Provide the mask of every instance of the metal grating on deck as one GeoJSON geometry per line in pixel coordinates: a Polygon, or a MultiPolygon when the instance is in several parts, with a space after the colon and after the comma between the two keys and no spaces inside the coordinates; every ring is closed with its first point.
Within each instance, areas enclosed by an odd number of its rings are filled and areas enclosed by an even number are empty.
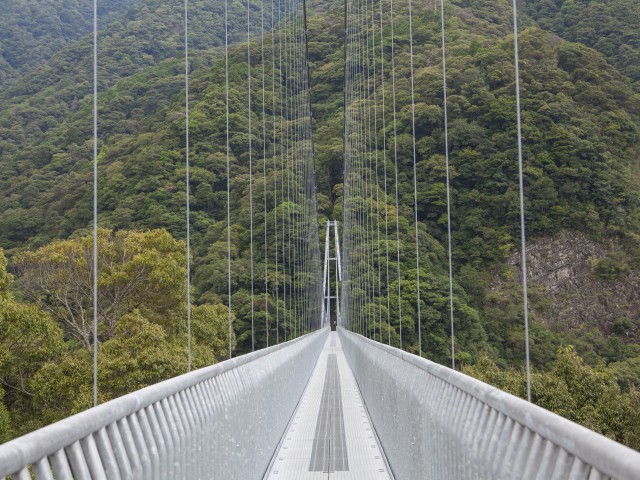
{"type": "Polygon", "coordinates": [[[388,480],[393,478],[388,469],[384,455],[379,445],[354,377],[344,355],[337,332],[331,332],[288,429],[265,477],[270,480],[388,480]]]}
{"type": "Polygon", "coordinates": [[[311,471],[332,472],[349,470],[345,434],[339,373],[336,354],[329,354],[328,359],[324,386],[318,419],[316,427],[309,469],[311,471]]]}

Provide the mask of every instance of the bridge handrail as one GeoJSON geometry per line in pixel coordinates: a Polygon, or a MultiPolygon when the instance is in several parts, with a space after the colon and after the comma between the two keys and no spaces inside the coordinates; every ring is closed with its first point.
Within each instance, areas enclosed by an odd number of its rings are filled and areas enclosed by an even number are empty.
{"type": "Polygon", "coordinates": [[[213,447],[209,446],[211,458],[195,459],[191,450],[203,450],[202,445],[194,439],[203,440],[206,429],[214,429],[226,443],[225,448],[242,446],[243,453],[232,452],[233,459],[214,467],[225,478],[248,479],[246,465],[252,462],[252,475],[264,472],[311,374],[328,332],[324,329],[281,344],[241,356],[152,385],[110,401],[0,445],[0,479],[10,475],[17,479],[30,479],[29,465],[37,478],[75,478],[209,478],[202,463],[213,463],[213,447]],[[229,432],[222,432],[220,422],[234,422],[234,418],[226,419],[237,402],[242,402],[245,414],[229,432]],[[265,411],[271,400],[277,412],[265,411]],[[263,416],[260,422],[252,421],[253,414],[263,416]],[[254,391],[259,398],[248,398],[254,391]],[[224,474],[224,463],[231,470],[224,474]],[[254,455],[264,457],[255,462],[254,455]]]}
{"type": "Polygon", "coordinates": [[[640,479],[640,453],[542,408],[459,372],[395,348],[339,328],[343,348],[360,387],[365,402],[392,469],[398,478],[601,478],[640,479]],[[448,465],[441,464],[443,455],[449,461],[448,465]]]}

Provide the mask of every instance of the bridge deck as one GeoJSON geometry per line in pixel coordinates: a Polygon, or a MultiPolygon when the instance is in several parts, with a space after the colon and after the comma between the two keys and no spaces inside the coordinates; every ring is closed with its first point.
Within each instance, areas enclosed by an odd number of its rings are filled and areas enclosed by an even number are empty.
{"type": "Polygon", "coordinates": [[[305,391],[266,478],[270,480],[284,480],[289,479],[302,480],[321,479],[344,480],[387,480],[391,478],[384,456],[373,430],[355,379],[343,353],[337,333],[331,332],[305,391]]]}

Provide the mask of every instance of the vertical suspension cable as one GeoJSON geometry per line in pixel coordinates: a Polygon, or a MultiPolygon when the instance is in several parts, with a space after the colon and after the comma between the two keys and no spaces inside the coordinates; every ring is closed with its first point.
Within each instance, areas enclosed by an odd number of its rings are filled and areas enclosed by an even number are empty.
{"type": "Polygon", "coordinates": [[[269,347],[269,300],[268,277],[268,213],[267,190],[267,170],[266,166],[267,162],[266,139],[266,77],[265,66],[266,60],[265,56],[264,21],[264,0],[261,3],[261,51],[262,83],[262,129],[263,157],[263,187],[264,225],[264,268],[265,278],[264,282],[265,300],[265,333],[266,347],[269,347]]]}
{"type": "Polygon", "coordinates": [[[357,52],[355,48],[355,33],[353,13],[349,17],[348,29],[349,35],[349,67],[347,111],[347,155],[349,171],[349,178],[347,182],[349,186],[347,199],[349,207],[349,221],[348,230],[351,254],[350,277],[350,301],[355,331],[362,334],[360,314],[358,309],[359,303],[359,296],[354,297],[353,292],[357,290],[359,279],[359,272],[357,260],[359,252],[358,233],[355,222],[357,218],[357,211],[353,199],[357,194],[357,184],[353,185],[352,171],[357,167],[357,132],[354,127],[354,120],[357,116],[357,111],[354,107],[357,78],[355,74],[355,64],[357,60],[357,52]]]}
{"type": "Polygon", "coordinates": [[[361,230],[360,239],[360,280],[361,300],[360,309],[364,336],[369,337],[369,317],[367,313],[368,268],[367,245],[367,234],[366,195],[366,168],[367,146],[367,122],[365,92],[365,69],[364,64],[365,52],[362,22],[362,15],[361,0],[355,6],[356,16],[356,26],[358,33],[356,44],[358,48],[357,53],[358,57],[356,74],[358,79],[357,84],[358,123],[359,141],[358,147],[359,151],[358,179],[360,200],[359,205],[359,226],[361,230]]]}
{"type": "Polygon", "coordinates": [[[288,206],[288,200],[285,200],[285,178],[288,174],[289,132],[289,98],[287,89],[288,85],[289,66],[287,63],[287,56],[288,52],[287,45],[287,0],[284,0],[285,6],[283,15],[281,2],[279,2],[280,7],[279,15],[282,15],[279,27],[279,36],[284,36],[284,41],[279,44],[279,50],[281,70],[280,82],[281,104],[280,128],[281,138],[281,154],[280,158],[281,164],[281,227],[282,265],[283,269],[282,273],[283,295],[283,331],[284,341],[287,342],[288,296],[288,284],[287,280],[289,263],[286,254],[287,235],[285,233],[285,211],[288,206]],[[284,51],[284,65],[283,62],[283,49],[284,51]]]}
{"type": "Polygon", "coordinates": [[[290,333],[289,338],[295,338],[297,327],[297,285],[295,281],[297,269],[296,246],[297,240],[296,236],[297,226],[295,210],[298,201],[297,190],[297,163],[299,156],[299,146],[300,148],[298,125],[299,107],[298,84],[299,76],[298,60],[299,46],[297,37],[298,33],[298,25],[297,4],[291,0],[290,13],[292,20],[292,28],[290,44],[291,77],[290,88],[291,107],[290,122],[290,160],[288,180],[288,187],[290,199],[288,206],[288,237],[289,272],[290,278],[289,286],[290,308],[290,333]]]}
{"type": "Polygon", "coordinates": [[[371,318],[372,327],[371,338],[375,340],[377,332],[376,298],[377,284],[377,278],[375,269],[374,250],[375,246],[374,235],[374,206],[373,202],[374,196],[373,171],[374,165],[374,156],[373,145],[375,144],[373,137],[375,134],[374,116],[373,111],[371,81],[372,76],[371,57],[372,48],[370,47],[371,37],[369,18],[369,4],[368,0],[363,0],[364,10],[364,22],[366,37],[366,66],[367,90],[368,146],[367,183],[368,193],[367,209],[368,221],[368,251],[369,259],[368,268],[371,281],[369,292],[369,307],[368,311],[371,318]]]}
{"type": "Polygon", "coordinates": [[[300,190],[301,182],[299,176],[300,161],[303,154],[302,145],[303,147],[302,133],[300,121],[302,116],[301,103],[301,98],[302,86],[300,82],[302,78],[301,47],[300,35],[301,31],[301,26],[300,3],[295,4],[295,12],[296,24],[294,40],[295,51],[296,77],[294,95],[296,107],[296,111],[294,127],[294,145],[293,168],[292,170],[293,180],[292,184],[294,196],[294,214],[292,227],[293,231],[293,272],[292,283],[294,303],[294,328],[292,336],[295,338],[299,335],[300,305],[299,279],[301,262],[299,249],[300,221],[300,190]]]}
{"type": "Polygon", "coordinates": [[[303,2],[299,2],[297,9],[298,13],[298,54],[297,52],[299,69],[298,90],[297,94],[298,102],[298,147],[299,156],[296,160],[296,177],[297,181],[296,198],[296,212],[295,246],[297,263],[297,271],[295,284],[297,293],[296,336],[303,334],[303,324],[306,313],[306,300],[304,284],[300,282],[306,277],[306,257],[302,240],[306,219],[306,203],[305,194],[306,188],[304,172],[304,166],[306,162],[307,147],[306,100],[306,68],[305,31],[304,6],[303,2]]]}
{"type": "Polygon", "coordinates": [[[357,210],[358,220],[357,224],[361,233],[358,237],[359,249],[358,261],[360,299],[359,312],[361,323],[362,334],[368,337],[368,317],[366,313],[366,301],[367,279],[365,266],[367,262],[366,257],[366,217],[364,204],[366,200],[365,194],[366,190],[365,181],[366,135],[366,112],[364,98],[364,43],[362,39],[361,9],[360,4],[355,3],[355,28],[357,33],[356,42],[355,81],[358,123],[357,132],[358,136],[357,151],[357,157],[358,161],[357,168],[358,195],[360,199],[357,210]]]}
{"type": "Polygon", "coordinates": [[[299,261],[298,254],[299,226],[298,207],[300,201],[299,192],[300,181],[299,176],[299,163],[303,153],[301,148],[302,142],[300,125],[301,111],[301,94],[300,75],[302,70],[300,60],[300,44],[299,36],[301,28],[300,23],[299,5],[292,0],[291,12],[293,27],[290,41],[292,69],[290,87],[291,109],[291,150],[290,157],[291,161],[290,170],[290,192],[291,197],[288,210],[290,263],[290,301],[292,310],[291,315],[290,339],[295,337],[298,326],[299,303],[298,284],[299,261]]]}
{"type": "MultiPolygon", "coordinates": [[[[305,70],[306,78],[307,112],[306,118],[307,132],[309,143],[309,158],[307,162],[304,166],[304,171],[307,176],[306,178],[305,185],[307,192],[305,192],[305,201],[310,205],[305,204],[305,212],[306,218],[304,231],[306,236],[311,231],[311,245],[315,245],[313,232],[317,232],[317,220],[314,220],[314,215],[309,215],[309,209],[313,207],[317,213],[317,206],[314,207],[315,191],[314,151],[312,113],[311,78],[309,56],[309,41],[307,15],[307,5],[306,0],[302,0],[304,24],[305,70]],[[314,182],[310,184],[309,179],[314,178],[314,182]]],[[[308,285],[307,304],[307,309],[305,310],[307,317],[305,324],[307,331],[311,330],[310,322],[313,314],[312,305],[311,291],[312,285],[308,285]]],[[[318,278],[309,274],[309,269],[313,268],[313,253],[308,249],[305,256],[307,262],[305,270],[306,278],[318,278]]]]}
{"type": "Polygon", "coordinates": [[[281,168],[280,172],[281,176],[280,181],[281,216],[282,226],[281,230],[282,238],[281,244],[282,248],[282,253],[281,262],[282,266],[283,304],[283,311],[284,339],[286,342],[287,314],[287,289],[285,245],[285,218],[284,214],[285,208],[285,199],[284,195],[285,187],[285,171],[286,167],[285,162],[285,123],[284,119],[288,115],[286,102],[288,96],[283,100],[286,93],[282,83],[286,81],[286,72],[283,77],[283,71],[282,38],[284,29],[285,54],[286,52],[286,22],[283,28],[282,21],[282,8],[281,1],[278,0],[278,18],[279,28],[278,32],[279,42],[279,81],[280,103],[280,164],[281,168]]]}
{"type": "Polygon", "coordinates": [[[360,185],[358,181],[359,143],[360,138],[358,128],[362,124],[358,123],[359,105],[357,94],[358,90],[358,77],[357,73],[358,50],[355,8],[352,1],[351,7],[352,13],[349,28],[351,36],[351,62],[350,69],[351,73],[349,107],[351,124],[348,130],[350,143],[349,158],[351,167],[350,171],[351,183],[354,184],[353,195],[350,195],[351,211],[353,253],[352,257],[356,259],[353,265],[353,277],[355,281],[354,288],[356,292],[355,317],[357,324],[357,330],[359,334],[363,334],[361,311],[361,302],[360,289],[361,285],[360,266],[360,233],[358,228],[359,210],[356,200],[358,196],[360,185]]]}
{"type": "Polygon", "coordinates": [[[301,50],[301,36],[302,26],[301,5],[299,1],[295,6],[295,12],[296,24],[294,40],[295,49],[296,77],[294,96],[296,107],[296,111],[294,127],[294,136],[293,177],[294,207],[293,226],[293,274],[292,281],[294,304],[294,330],[292,335],[295,339],[300,333],[300,324],[302,303],[302,297],[300,289],[300,281],[302,261],[300,245],[300,222],[302,218],[300,208],[301,198],[300,191],[302,184],[300,173],[300,162],[304,157],[304,148],[303,132],[301,123],[303,114],[301,100],[303,89],[301,50]]]}
{"type": "Polygon", "coordinates": [[[293,25],[291,39],[291,59],[293,72],[291,86],[292,111],[291,118],[291,151],[290,180],[291,202],[288,210],[289,214],[288,222],[289,228],[290,284],[291,321],[290,332],[290,339],[297,337],[299,307],[298,284],[296,280],[298,273],[299,262],[297,249],[298,235],[298,219],[297,208],[299,200],[298,189],[299,184],[298,175],[298,164],[300,157],[301,147],[299,123],[300,115],[300,49],[299,35],[300,31],[300,18],[298,4],[292,0],[290,9],[293,19],[293,25]]]}
{"type": "Polygon", "coordinates": [[[365,44],[363,35],[362,20],[362,10],[360,0],[356,5],[356,17],[358,33],[358,61],[357,65],[358,69],[357,73],[359,80],[357,84],[359,112],[359,133],[360,137],[359,148],[359,173],[358,177],[359,187],[359,195],[362,199],[359,203],[360,219],[359,225],[361,229],[360,241],[361,259],[360,267],[361,303],[361,312],[364,336],[369,337],[370,333],[369,330],[370,326],[366,308],[367,304],[368,277],[367,236],[366,193],[367,189],[366,180],[367,136],[367,118],[366,111],[365,80],[365,44]]]}
{"type": "Polygon", "coordinates": [[[294,108],[292,130],[293,149],[291,157],[292,161],[291,170],[291,187],[293,208],[291,210],[293,217],[290,215],[289,221],[290,226],[291,274],[290,287],[293,312],[292,317],[291,338],[297,337],[299,300],[298,293],[298,283],[296,279],[298,272],[298,268],[299,260],[297,254],[298,230],[298,216],[296,212],[299,200],[298,189],[299,184],[298,175],[298,162],[300,158],[300,146],[301,146],[299,125],[300,113],[300,88],[299,84],[300,78],[300,50],[299,33],[300,17],[298,13],[298,5],[294,2],[292,6],[294,21],[293,38],[292,42],[293,46],[293,60],[295,76],[293,77],[292,94],[294,108]]]}
{"type": "Polygon", "coordinates": [[[254,300],[254,263],[253,234],[253,160],[252,137],[252,106],[251,57],[250,12],[250,2],[247,0],[247,66],[248,88],[248,118],[249,162],[249,210],[250,232],[250,286],[251,316],[251,345],[252,351],[255,351],[254,300]]]}
{"type": "Polygon", "coordinates": [[[422,356],[421,306],[420,264],[419,243],[418,212],[417,179],[416,156],[416,137],[415,114],[415,97],[414,74],[413,30],[412,0],[408,0],[409,16],[409,35],[410,57],[410,74],[411,96],[412,135],[413,173],[414,212],[415,230],[415,245],[416,267],[417,295],[417,312],[418,334],[419,356],[422,356]]]}
{"type": "Polygon", "coordinates": [[[98,342],[98,207],[97,203],[98,195],[98,139],[97,118],[98,114],[97,109],[97,74],[97,0],[94,0],[93,5],[93,344],[93,405],[96,406],[98,402],[98,388],[97,384],[98,370],[97,356],[98,342]]]}
{"type": "Polygon", "coordinates": [[[309,146],[309,154],[310,158],[306,168],[309,176],[309,180],[308,184],[309,188],[310,210],[309,221],[313,246],[309,253],[309,264],[310,268],[315,268],[314,274],[309,277],[315,279],[316,284],[309,287],[313,289],[309,298],[309,331],[311,331],[311,324],[312,318],[318,318],[320,311],[320,272],[321,268],[320,263],[320,242],[318,228],[318,204],[316,182],[315,155],[315,149],[313,123],[313,93],[312,89],[313,81],[309,56],[309,33],[307,19],[307,1],[303,0],[305,20],[305,59],[307,67],[307,87],[309,146]]]}
{"type": "Polygon", "coordinates": [[[184,34],[185,56],[185,163],[186,211],[186,271],[187,309],[187,337],[188,371],[191,371],[192,358],[191,357],[191,286],[190,231],[190,163],[189,110],[189,66],[188,21],[188,0],[184,0],[184,34]]]}
{"type": "Polygon", "coordinates": [[[359,312],[361,317],[363,336],[369,337],[369,323],[366,309],[367,297],[366,293],[368,284],[367,273],[367,256],[366,199],[366,166],[365,161],[366,157],[367,139],[365,95],[364,43],[363,38],[361,4],[359,0],[355,7],[355,18],[357,35],[356,48],[357,55],[356,68],[356,99],[358,107],[358,163],[357,167],[358,195],[361,199],[358,203],[358,225],[360,229],[359,242],[359,258],[360,302],[359,312]]]}
{"type": "Polygon", "coordinates": [[[381,269],[380,240],[380,218],[379,179],[378,125],[378,105],[377,86],[376,51],[376,40],[374,4],[375,0],[371,0],[371,23],[373,32],[372,35],[372,59],[373,71],[374,119],[374,135],[375,167],[375,181],[376,203],[376,221],[377,249],[378,303],[379,336],[379,340],[382,344],[382,299],[381,280],[382,282],[381,269]]]}
{"type": "Polygon", "coordinates": [[[389,240],[388,211],[388,185],[387,162],[387,145],[386,122],[385,88],[384,73],[384,36],[383,13],[382,0],[380,0],[380,41],[381,63],[381,84],[382,116],[383,142],[383,162],[384,192],[385,224],[386,277],[387,293],[387,314],[388,336],[388,345],[391,346],[391,330],[390,307],[390,296],[389,253],[389,240]]]}
{"type": "Polygon", "coordinates": [[[371,18],[368,9],[369,5],[368,0],[364,0],[365,10],[365,17],[367,45],[367,83],[369,143],[368,183],[369,207],[368,211],[369,219],[369,249],[371,284],[370,291],[373,329],[371,338],[375,340],[377,333],[380,338],[380,332],[377,321],[380,315],[380,288],[381,277],[379,256],[379,222],[378,167],[377,116],[377,100],[375,54],[375,26],[373,14],[374,5],[371,3],[371,18]],[[374,211],[374,188],[375,190],[375,214],[374,211]],[[373,87],[370,85],[373,72],[373,87]],[[377,251],[379,258],[375,259],[377,251]],[[373,89],[373,103],[371,98],[372,94],[373,89]],[[368,48],[371,41],[371,49],[368,48]],[[374,222],[376,232],[374,233],[374,222]]]}
{"type": "Polygon", "coordinates": [[[367,120],[366,127],[366,139],[367,161],[365,182],[367,199],[366,204],[366,232],[367,254],[367,277],[368,285],[367,312],[369,328],[369,338],[375,339],[377,325],[375,319],[375,314],[372,321],[371,308],[375,305],[374,301],[375,297],[376,277],[372,272],[373,258],[373,206],[372,201],[373,197],[372,172],[373,168],[372,135],[371,92],[371,75],[370,52],[369,45],[370,41],[368,7],[368,0],[362,0],[363,12],[361,15],[362,21],[363,31],[366,41],[365,43],[364,68],[366,72],[366,116],[367,120]]]}
{"type": "Polygon", "coordinates": [[[360,92],[358,63],[359,61],[359,48],[356,9],[354,1],[352,4],[352,21],[351,25],[353,30],[352,36],[353,40],[352,82],[353,86],[352,93],[352,104],[355,104],[352,117],[354,124],[352,128],[354,136],[353,157],[352,155],[353,166],[352,170],[355,174],[352,179],[355,183],[353,208],[354,240],[355,245],[356,259],[354,276],[357,280],[357,315],[360,335],[364,335],[364,325],[362,313],[362,268],[361,263],[362,237],[359,227],[361,223],[361,210],[359,206],[358,198],[361,194],[360,157],[361,159],[361,131],[362,123],[360,120],[360,109],[361,107],[359,95],[360,92]]]}
{"type": "Polygon", "coordinates": [[[524,199],[523,160],[521,118],[521,104],[520,85],[519,62],[518,30],[517,9],[517,4],[515,0],[512,3],[513,9],[514,54],[517,116],[518,166],[519,164],[519,186],[520,208],[521,246],[522,268],[523,306],[524,314],[526,378],[527,388],[527,398],[530,403],[531,401],[530,360],[529,335],[528,308],[527,267],[526,254],[526,239],[525,222],[524,199]]]}
{"type": "Polygon", "coordinates": [[[308,180],[305,169],[310,160],[308,120],[310,113],[308,102],[308,59],[306,8],[306,2],[302,0],[301,5],[301,49],[300,53],[301,77],[301,90],[300,94],[301,110],[301,153],[299,171],[300,184],[299,189],[299,198],[302,205],[298,207],[302,214],[302,222],[298,224],[298,242],[299,254],[301,263],[299,269],[300,275],[299,280],[304,281],[298,286],[302,304],[300,308],[301,314],[299,321],[299,336],[305,332],[304,326],[307,315],[307,297],[308,259],[303,236],[311,230],[308,224],[307,200],[308,180]]]}
{"type": "Polygon", "coordinates": [[[355,331],[361,334],[361,323],[358,309],[360,300],[357,289],[359,285],[359,266],[357,260],[359,253],[357,223],[357,210],[352,199],[357,196],[357,183],[352,172],[357,169],[358,154],[357,149],[357,131],[354,127],[354,120],[357,116],[357,108],[354,108],[356,88],[357,78],[355,74],[355,65],[357,58],[354,23],[351,4],[349,13],[347,29],[349,34],[349,55],[348,60],[349,64],[347,90],[347,158],[348,176],[345,174],[345,182],[348,186],[347,196],[345,193],[345,203],[348,207],[349,214],[348,218],[349,224],[344,224],[348,231],[351,250],[350,257],[351,261],[350,270],[350,300],[355,331]]]}
{"type": "Polygon", "coordinates": [[[344,225],[350,244],[349,262],[350,274],[350,296],[349,301],[354,330],[361,335],[365,334],[363,311],[362,240],[362,232],[361,228],[362,221],[360,204],[362,199],[361,180],[362,132],[359,65],[360,54],[358,37],[359,33],[356,1],[352,1],[349,5],[348,16],[349,48],[348,68],[347,111],[347,152],[349,163],[349,175],[344,182],[348,187],[345,194],[345,202],[349,207],[348,223],[344,225]]]}
{"type": "Polygon", "coordinates": [[[229,0],[225,0],[224,16],[225,22],[225,99],[226,121],[226,186],[227,214],[227,246],[228,302],[228,338],[229,358],[232,358],[232,309],[231,286],[231,236],[230,231],[231,227],[230,220],[230,135],[229,130],[230,126],[229,117],[229,62],[228,45],[229,41],[228,37],[229,33],[228,12],[228,4],[229,0]]]}
{"type": "Polygon", "coordinates": [[[454,316],[453,279],[452,254],[451,208],[450,191],[449,145],[448,128],[447,79],[446,62],[446,46],[445,27],[444,4],[445,0],[441,0],[441,26],[442,48],[443,95],[444,119],[445,147],[446,185],[447,207],[447,227],[448,249],[449,285],[449,304],[450,318],[451,340],[451,356],[452,368],[455,369],[455,351],[454,316]]]}
{"type": "Polygon", "coordinates": [[[299,100],[299,117],[298,121],[299,147],[299,157],[296,162],[298,187],[297,192],[297,213],[296,245],[298,264],[298,273],[296,281],[298,303],[297,334],[301,335],[303,331],[302,327],[306,310],[306,302],[304,284],[300,282],[305,278],[306,260],[302,238],[306,220],[305,182],[304,169],[307,160],[306,99],[306,72],[304,42],[304,7],[301,2],[299,6],[301,10],[299,24],[300,31],[298,39],[299,45],[299,63],[300,69],[299,90],[298,94],[299,100]]]}
{"type": "Polygon", "coordinates": [[[397,291],[398,297],[399,340],[400,349],[403,349],[402,328],[402,308],[401,285],[400,245],[399,226],[399,210],[398,177],[397,138],[397,120],[395,70],[395,55],[394,10],[394,5],[393,0],[390,1],[391,58],[392,68],[392,87],[393,109],[394,160],[395,184],[396,229],[397,265],[397,273],[398,287],[397,291]]]}
{"type": "MultiPolygon", "coordinates": [[[[348,71],[348,16],[347,0],[344,0],[343,18],[344,22],[343,27],[344,31],[343,54],[343,155],[343,175],[344,179],[343,192],[343,247],[345,259],[350,259],[350,243],[347,238],[347,218],[348,168],[347,145],[347,93],[348,71]]],[[[347,317],[347,329],[352,330],[349,300],[350,294],[347,290],[350,286],[350,264],[346,262],[342,288],[343,292],[344,312],[347,317]]]]}
{"type": "MultiPolygon", "coordinates": [[[[287,35],[290,26],[285,29],[285,59],[286,65],[285,90],[286,120],[286,145],[285,166],[283,173],[286,171],[287,183],[286,221],[287,241],[287,261],[286,272],[289,278],[289,282],[285,287],[285,293],[288,287],[288,295],[289,305],[288,309],[289,329],[289,335],[287,335],[287,322],[284,329],[285,342],[291,336],[293,303],[292,292],[292,288],[291,241],[291,161],[290,161],[293,142],[292,124],[294,116],[294,109],[293,88],[289,80],[292,74],[291,35],[287,35]]],[[[290,2],[285,0],[287,22],[291,17],[290,2]]],[[[284,248],[285,230],[283,222],[283,246],[284,248]]],[[[285,217],[285,209],[283,209],[283,221],[285,217]]]]}
{"type": "Polygon", "coordinates": [[[350,116],[352,123],[351,129],[353,136],[352,155],[350,155],[352,177],[355,184],[354,193],[352,197],[352,226],[355,260],[354,277],[356,281],[355,285],[357,294],[356,301],[356,316],[359,334],[364,335],[365,331],[362,307],[363,297],[361,293],[363,289],[362,280],[362,235],[359,227],[361,223],[361,212],[358,199],[361,195],[361,177],[360,172],[362,125],[360,114],[361,104],[359,95],[360,89],[358,64],[359,60],[359,49],[357,21],[357,14],[355,2],[352,2],[352,11],[350,28],[352,41],[352,52],[351,73],[352,83],[350,106],[352,114],[350,116]]]}
{"type": "Polygon", "coordinates": [[[279,292],[278,243],[277,192],[277,166],[276,139],[277,135],[276,130],[276,111],[275,88],[275,0],[271,0],[271,20],[272,52],[272,99],[273,133],[273,158],[273,174],[274,196],[274,248],[275,270],[275,284],[276,322],[276,344],[279,344],[279,292]]]}

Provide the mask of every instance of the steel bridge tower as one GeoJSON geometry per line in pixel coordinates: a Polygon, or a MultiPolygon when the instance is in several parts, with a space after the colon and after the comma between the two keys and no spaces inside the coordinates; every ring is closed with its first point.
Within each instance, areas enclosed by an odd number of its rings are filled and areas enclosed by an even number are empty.
{"type": "Polygon", "coordinates": [[[324,265],[323,280],[322,326],[331,325],[332,330],[335,330],[337,325],[342,325],[341,318],[339,298],[339,284],[342,280],[341,261],[340,248],[338,236],[338,222],[329,220],[326,225],[324,265]],[[334,265],[335,289],[335,294],[331,295],[331,286],[330,282],[331,276],[331,261],[334,265]],[[330,245],[331,230],[333,230],[334,242],[334,257],[331,256],[330,245]],[[335,322],[332,321],[331,312],[331,300],[335,299],[335,322]]]}

